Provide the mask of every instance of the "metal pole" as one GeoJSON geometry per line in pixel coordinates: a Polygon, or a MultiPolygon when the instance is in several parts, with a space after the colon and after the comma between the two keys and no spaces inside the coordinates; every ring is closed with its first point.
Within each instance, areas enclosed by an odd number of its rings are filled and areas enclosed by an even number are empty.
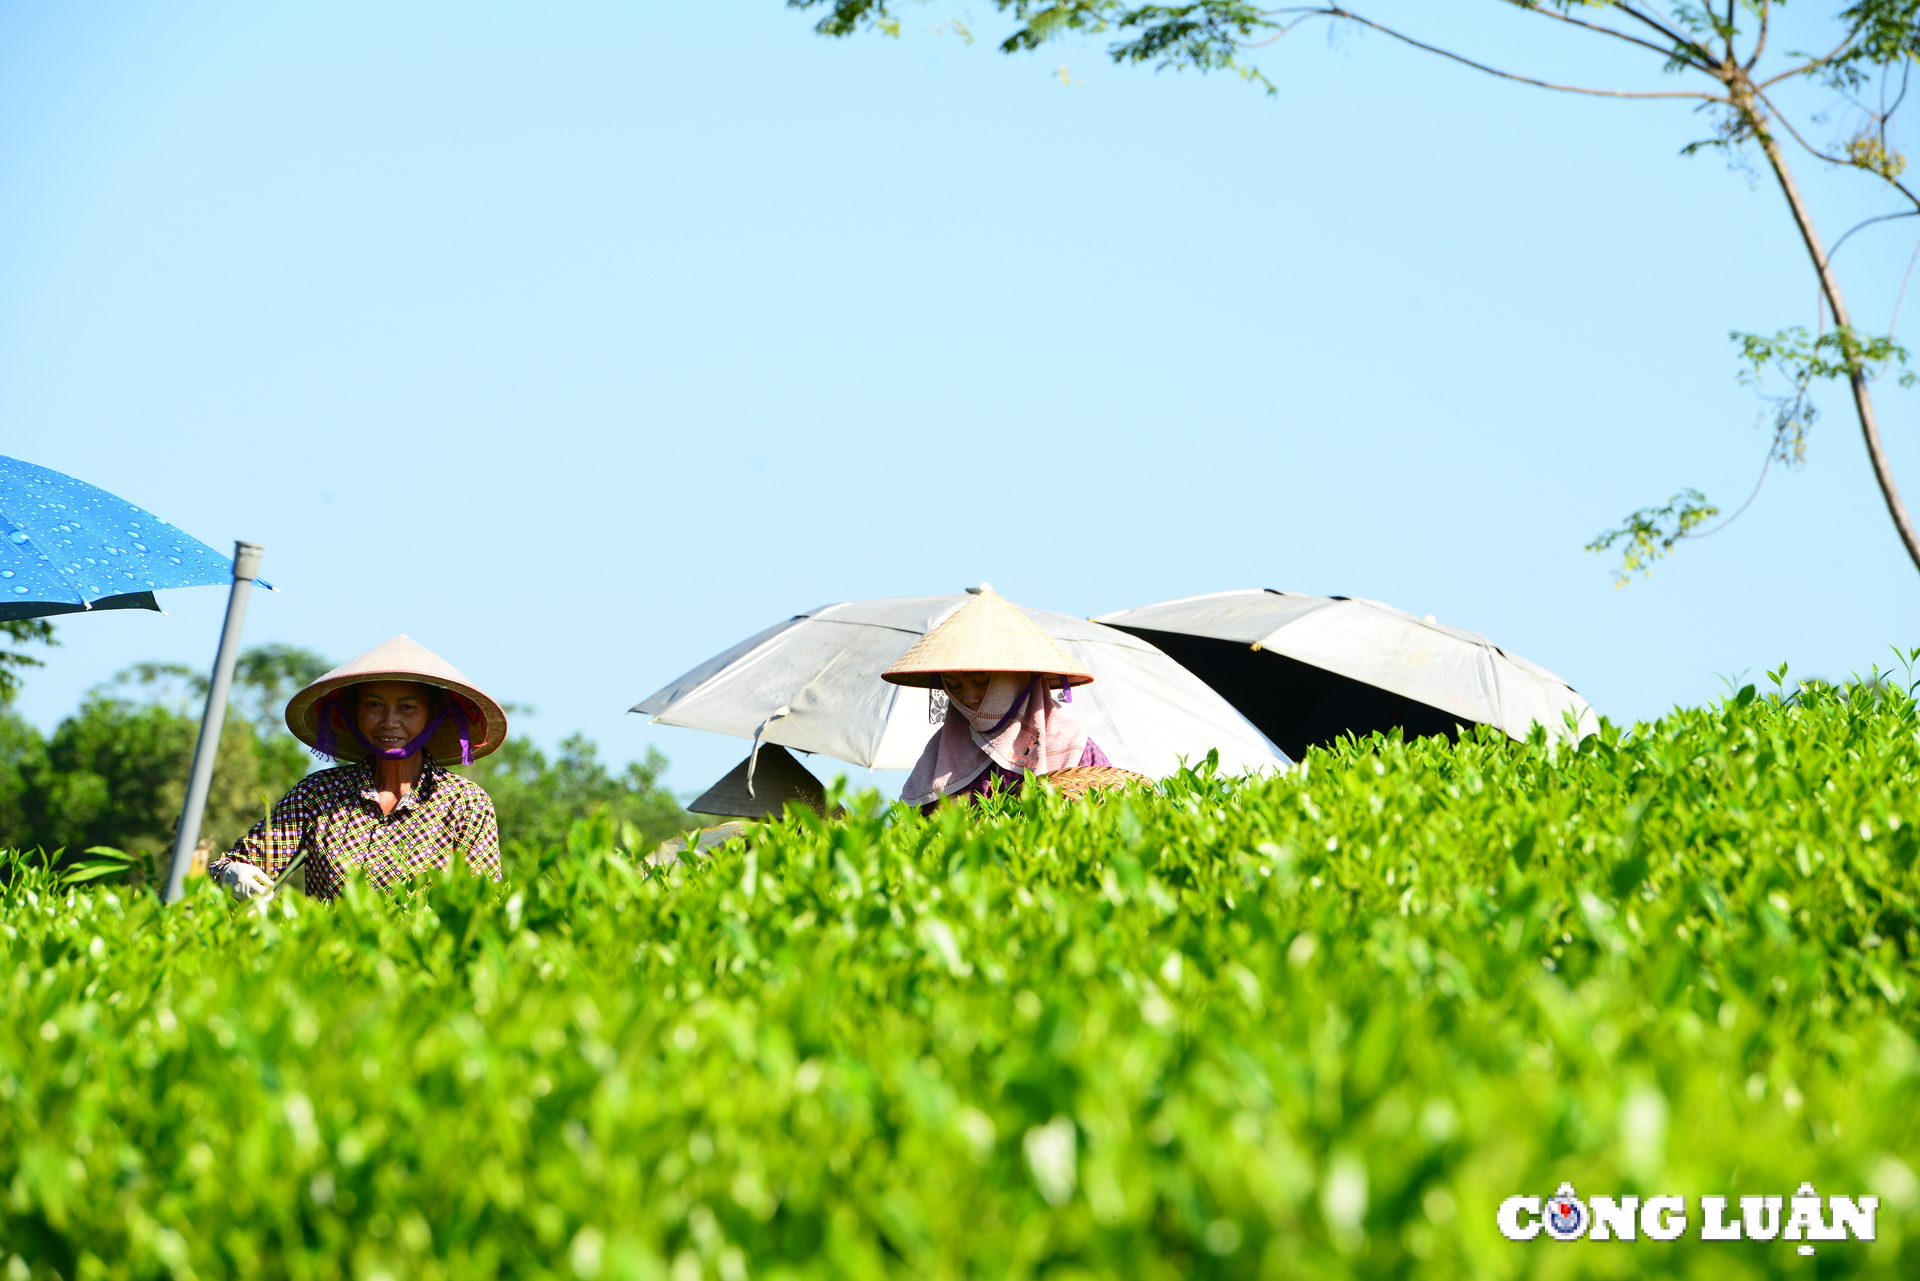
{"type": "Polygon", "coordinates": [[[187,793],[172,852],[163,903],[173,903],[181,897],[195,846],[198,842],[232,682],[247,603],[263,550],[261,545],[236,540],[231,593],[194,756],[187,793]]]}

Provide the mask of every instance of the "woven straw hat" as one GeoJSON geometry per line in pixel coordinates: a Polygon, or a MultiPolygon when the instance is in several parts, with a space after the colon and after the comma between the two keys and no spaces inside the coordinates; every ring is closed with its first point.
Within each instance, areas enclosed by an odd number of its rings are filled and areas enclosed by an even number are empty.
{"type": "Polygon", "coordinates": [[[881,675],[883,679],[894,684],[917,687],[938,687],[940,673],[962,671],[1034,672],[1065,677],[1074,687],[1091,682],[1095,678],[1043,630],[992,589],[983,585],[972,599],[918,641],[881,675]]]}
{"type": "MultiPolygon", "coordinates": [[[[292,733],[310,748],[318,743],[320,725],[318,703],[328,695],[355,683],[384,680],[417,681],[445,690],[468,716],[471,753],[475,759],[497,750],[507,734],[507,719],[500,704],[469,681],[459,670],[403,633],[333,669],[294,695],[287,706],[285,720],[292,733]]],[[[425,747],[437,761],[457,763],[460,759],[459,726],[450,716],[425,747]]],[[[335,724],[337,758],[346,762],[362,760],[367,754],[344,725],[335,724]]]]}
{"type": "Polygon", "coordinates": [[[761,744],[756,763],[752,757],[744,760],[703,794],[687,805],[688,812],[723,817],[754,818],[781,817],[786,801],[798,801],[823,814],[826,807],[825,791],[819,780],[786,750],[777,744],[761,744]],[[749,763],[754,763],[751,794],[747,782],[749,763]]]}

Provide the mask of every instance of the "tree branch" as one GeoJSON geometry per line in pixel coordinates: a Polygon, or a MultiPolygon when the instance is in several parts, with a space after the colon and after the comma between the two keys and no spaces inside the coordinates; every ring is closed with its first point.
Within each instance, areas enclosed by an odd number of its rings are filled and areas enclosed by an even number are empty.
{"type": "Polygon", "coordinates": [[[1806,141],[1794,125],[1770,100],[1765,94],[1755,89],[1755,99],[1765,106],[1773,119],[1779,122],[1796,142],[1810,154],[1828,163],[1864,170],[1875,174],[1915,204],[1916,211],[1920,213],[1920,197],[1895,178],[1858,164],[1847,158],[1827,155],[1806,141]]]}
{"type": "Polygon", "coordinates": [[[1836,255],[1840,247],[1855,233],[1871,225],[1891,220],[1920,216],[1920,209],[1873,217],[1857,224],[1838,238],[1828,252],[1829,262],[1836,255]]]}
{"type": "Polygon", "coordinates": [[[1677,46],[1683,45],[1692,48],[1703,64],[1712,65],[1715,61],[1710,52],[1691,38],[1645,14],[1623,0],[1615,0],[1615,8],[1666,36],[1677,46]]]}
{"type": "Polygon", "coordinates": [[[1639,92],[1601,89],[1549,82],[1504,71],[1422,41],[1336,6],[1329,6],[1318,10],[1290,9],[1275,12],[1318,13],[1325,16],[1352,21],[1386,35],[1410,46],[1439,56],[1496,77],[1554,91],[1621,99],[1689,99],[1725,103],[1730,99],[1717,95],[1688,91],[1639,92]]]}
{"type": "Polygon", "coordinates": [[[1755,84],[1755,90],[1763,90],[1783,80],[1806,73],[1833,61],[1845,53],[1854,41],[1855,35],[1851,34],[1841,44],[1827,54],[1755,84]]]}
{"type": "Polygon", "coordinates": [[[1839,254],[1839,246],[1844,246],[1856,230],[1865,230],[1877,223],[1888,223],[1902,217],[1920,217],[1920,209],[1908,209],[1903,213],[1883,213],[1878,217],[1871,217],[1862,223],[1857,223],[1845,231],[1834,244],[1834,248],[1826,253],[1826,261],[1834,261],[1834,255],[1839,254]]]}
{"type": "MultiPolygon", "coordinates": [[[[1760,110],[1763,105],[1771,112],[1771,104],[1743,96],[1735,105],[1754,135],[1775,175],[1808,252],[1838,330],[1845,334],[1853,328],[1828,252],[1823,247],[1810,214],[1775,137],[1760,110]]],[[[1867,369],[1858,358],[1848,354],[1848,378],[1869,459],[1886,506],[1902,542],[1916,568],[1920,568],[1920,530],[1916,530],[1899,493],[1879,431],[1875,407],[1870,394],[1867,369]]]]}
{"type": "Polygon", "coordinates": [[[1652,42],[1600,24],[1579,19],[1555,10],[1522,6],[1526,12],[1610,36],[1666,57],[1671,57],[1674,51],[1668,47],[1663,47],[1652,42]]]}
{"type": "Polygon", "coordinates": [[[1770,446],[1757,481],[1747,500],[1735,511],[1712,528],[1699,533],[1688,532],[1682,533],[1681,537],[1691,540],[1708,537],[1722,531],[1749,508],[1757,498],[1774,458],[1774,449],[1770,446]]]}
{"type": "Polygon", "coordinates": [[[1900,311],[1916,265],[1920,263],[1920,243],[1917,243],[1915,250],[1903,279],[1901,288],[1896,297],[1896,301],[1888,328],[1889,337],[1893,336],[1897,328],[1900,311]]]}
{"type": "Polygon", "coordinates": [[[1758,29],[1756,41],[1752,54],[1743,68],[1750,73],[1757,64],[1766,47],[1770,26],[1770,12],[1772,0],[1761,0],[1758,18],[1758,29]]]}
{"type": "Polygon", "coordinates": [[[1776,108],[1766,96],[1756,89],[1755,94],[1756,99],[1765,105],[1774,119],[1778,121],[1801,147],[1816,158],[1835,165],[1851,165],[1846,158],[1829,155],[1821,151],[1805,139],[1791,121],[1776,108]]]}

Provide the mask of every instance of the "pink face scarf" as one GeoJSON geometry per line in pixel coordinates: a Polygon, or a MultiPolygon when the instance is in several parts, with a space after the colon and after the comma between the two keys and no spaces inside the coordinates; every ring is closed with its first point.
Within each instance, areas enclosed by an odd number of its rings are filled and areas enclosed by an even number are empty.
{"type": "Polygon", "coordinates": [[[1012,771],[1030,770],[1039,775],[1076,765],[1084,752],[1088,736],[1072,710],[1057,700],[1046,679],[1034,673],[994,673],[979,708],[971,710],[951,695],[944,723],[929,741],[903,789],[902,800],[919,806],[966,788],[991,763],[1012,771]]]}

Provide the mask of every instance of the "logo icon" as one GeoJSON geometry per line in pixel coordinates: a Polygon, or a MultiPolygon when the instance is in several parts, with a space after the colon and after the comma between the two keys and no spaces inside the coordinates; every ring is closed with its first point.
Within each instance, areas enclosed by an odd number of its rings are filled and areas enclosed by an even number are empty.
{"type": "Polygon", "coordinates": [[[1548,1235],[1557,1241],[1571,1241],[1579,1239],[1584,1235],[1589,1224],[1588,1210],[1584,1203],[1575,1197],[1573,1184],[1562,1183],[1557,1191],[1544,1205],[1543,1225],[1548,1235]]]}

